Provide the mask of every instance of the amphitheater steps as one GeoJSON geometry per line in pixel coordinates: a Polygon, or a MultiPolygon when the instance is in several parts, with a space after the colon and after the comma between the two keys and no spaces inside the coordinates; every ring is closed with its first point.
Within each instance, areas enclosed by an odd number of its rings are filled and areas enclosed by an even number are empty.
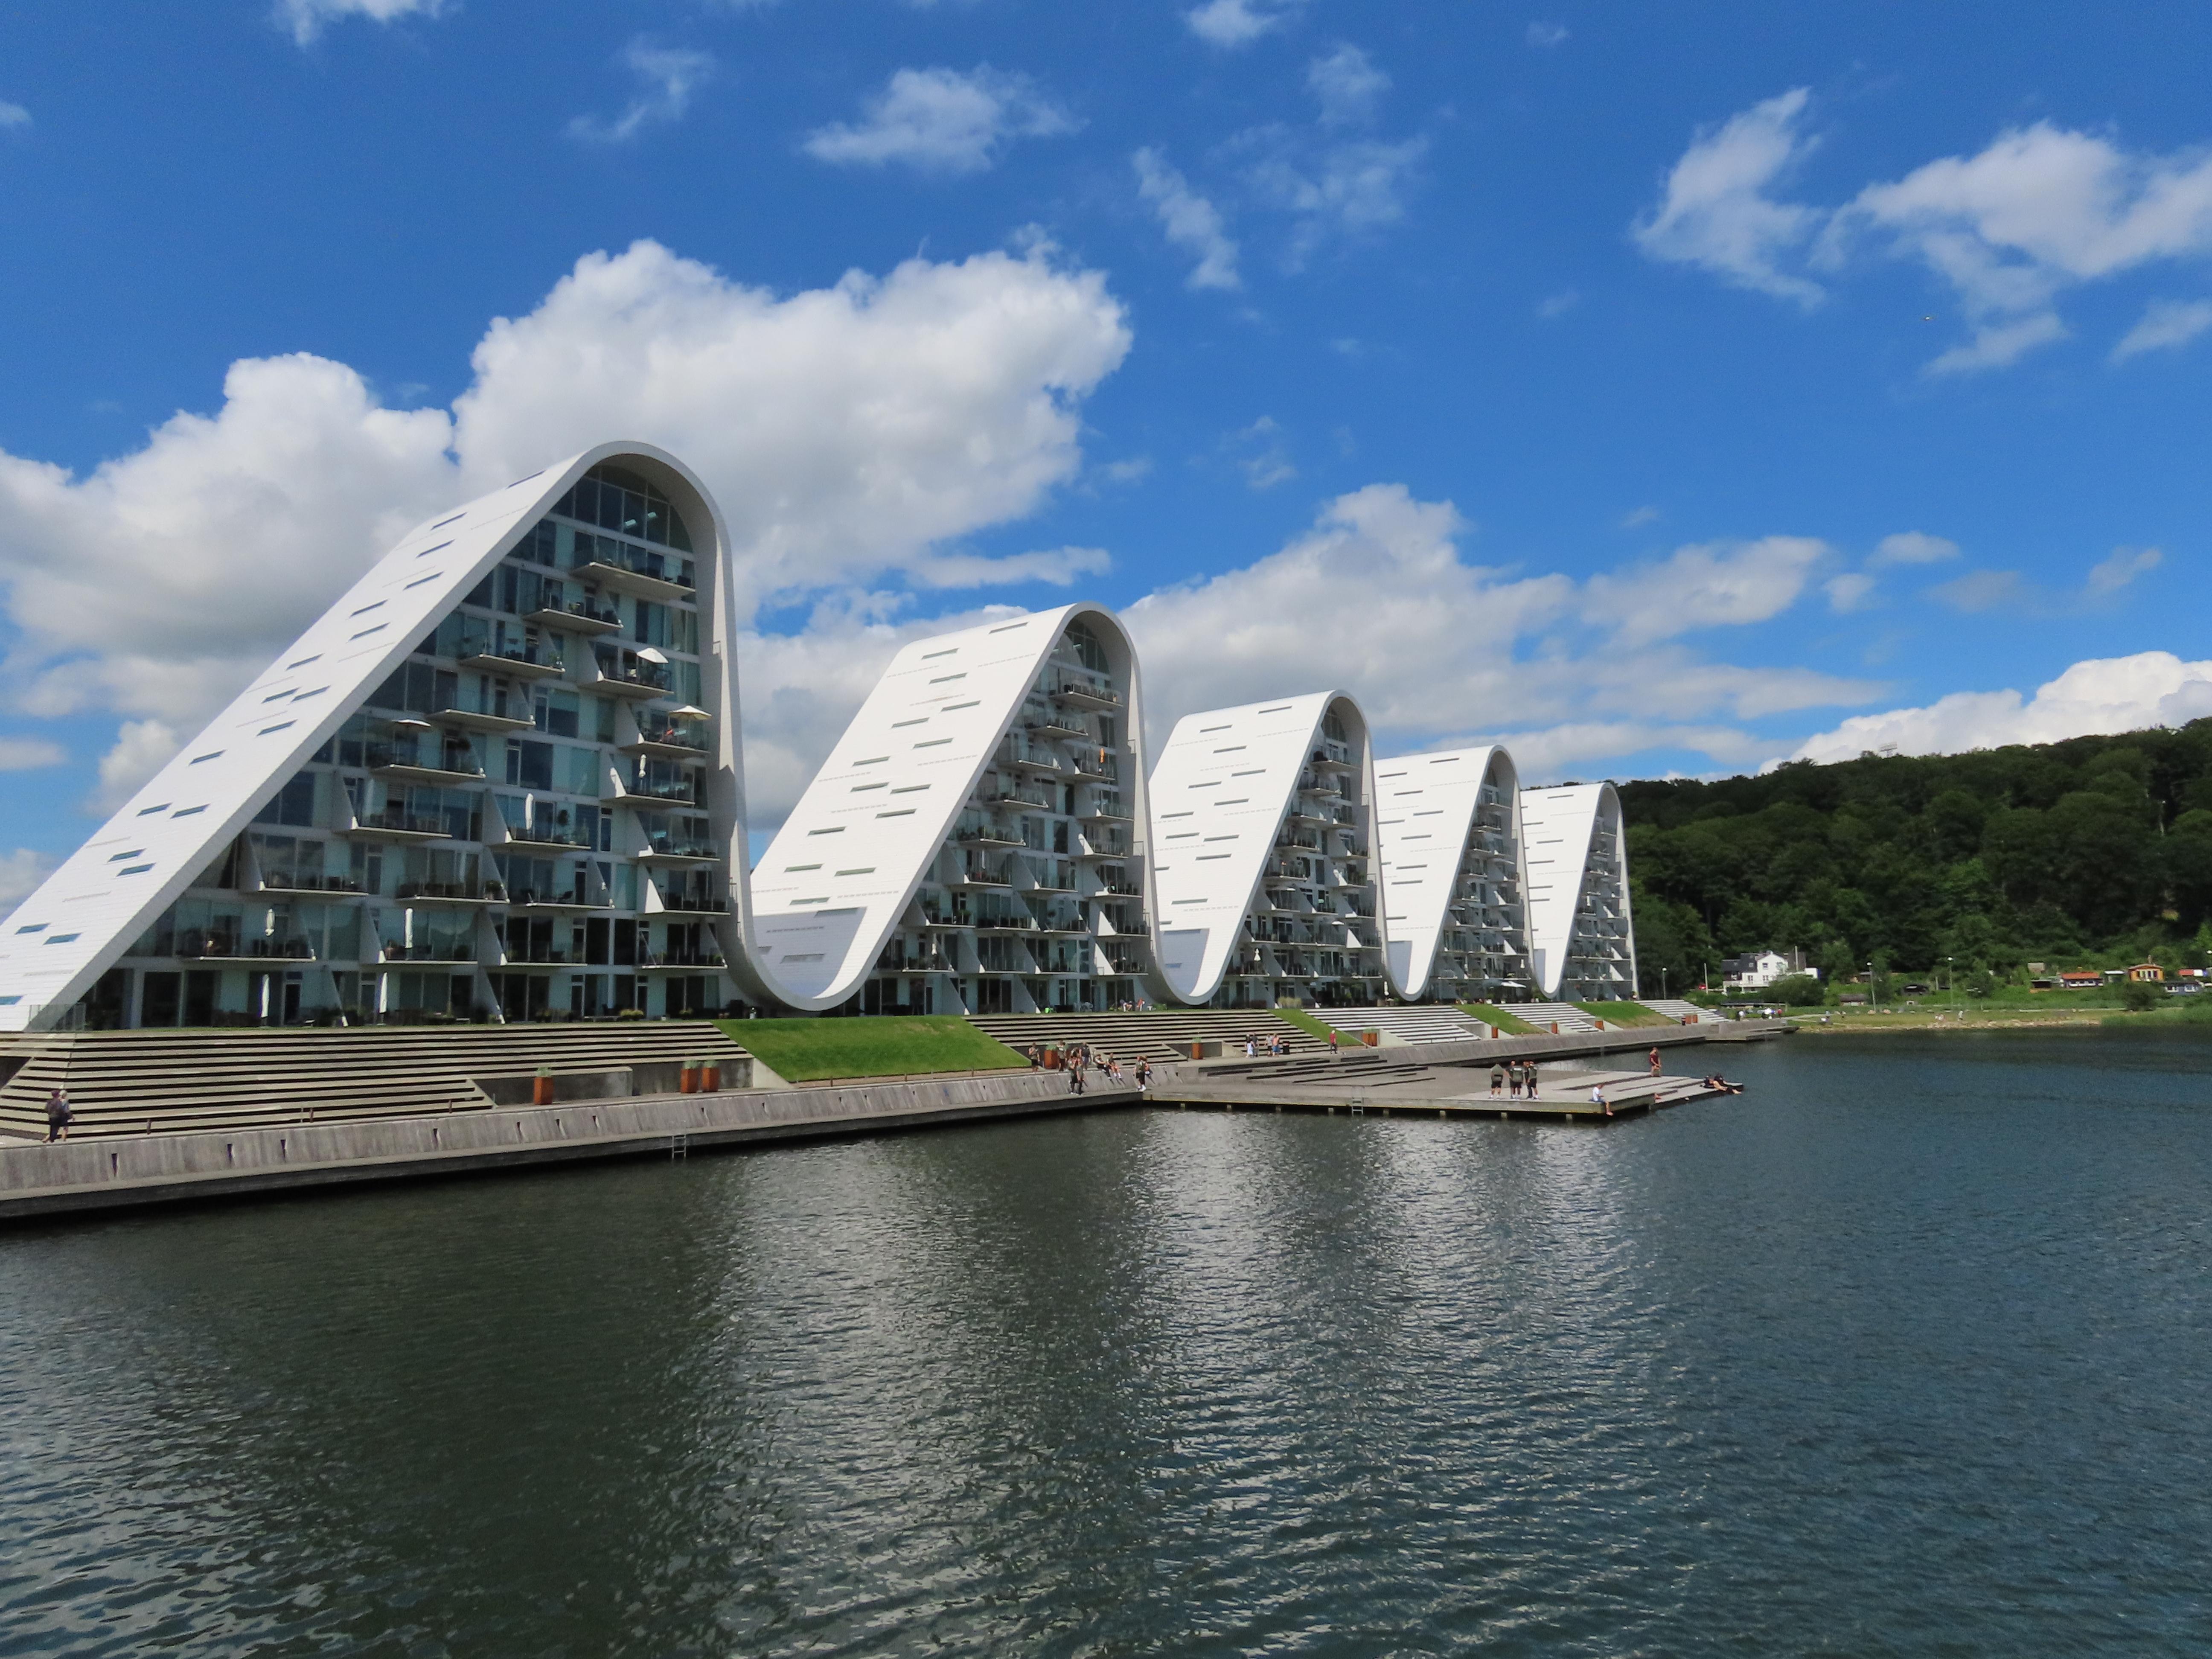
{"type": "Polygon", "coordinates": [[[1141,1057],[1157,1062],[1189,1059],[1194,1042],[1221,1042],[1224,1054],[1240,1053],[1246,1038],[1285,1038],[1289,1054],[1326,1054],[1328,1044],[1268,1010],[1162,1010],[1139,1012],[969,1016],[969,1023],[1020,1053],[1033,1042],[1047,1048],[1086,1043],[1118,1060],[1132,1061],[1141,1057]]]}
{"type": "Polygon", "coordinates": [[[1727,1020],[1728,1015],[1684,1000],[1644,998],[1640,1005],[1680,1023],[1711,1023],[1727,1020]]]}
{"type": "Polygon", "coordinates": [[[600,1024],[375,1028],[361,1030],[137,1030],[22,1038],[0,1055],[17,1066],[0,1091],[0,1134],[44,1137],[44,1102],[56,1086],[67,1088],[75,1115],[71,1137],[263,1127],[301,1121],[363,1119],[489,1108],[495,1103],[478,1083],[491,1080],[509,1097],[542,1067],[586,1087],[624,1084],[619,1078],[592,1084],[594,1074],[629,1073],[625,1092],[673,1091],[677,1070],[693,1060],[719,1064],[731,1075],[750,1076],[750,1057],[743,1048],[706,1021],[600,1024]]]}
{"type": "Polygon", "coordinates": [[[1410,1043],[1429,1043],[1487,1040],[1492,1033],[1489,1026],[1453,1008],[1405,1006],[1382,1007],[1327,1010],[1327,1019],[1342,1031],[1355,1032],[1374,1030],[1410,1043]]]}
{"type": "Polygon", "coordinates": [[[1548,1003],[1512,1004],[1506,1011],[1539,1032],[1563,1035],[1594,1032],[1604,1028],[1598,1018],[1572,1004],[1548,1003]]]}

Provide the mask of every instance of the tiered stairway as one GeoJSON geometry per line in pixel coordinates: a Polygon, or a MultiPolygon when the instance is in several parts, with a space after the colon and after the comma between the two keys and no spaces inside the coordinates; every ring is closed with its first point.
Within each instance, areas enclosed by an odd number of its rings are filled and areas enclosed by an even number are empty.
{"type": "Polygon", "coordinates": [[[1033,1042],[1047,1048],[1085,1042],[1118,1060],[1149,1059],[1154,1061],[1188,1060],[1194,1042],[1220,1041],[1224,1055],[1241,1054],[1246,1036],[1285,1038],[1290,1054],[1327,1054],[1327,1043],[1268,1010],[1157,1009],[1135,1012],[969,1016],[971,1024],[1020,1053],[1033,1042]]]}
{"type": "Polygon", "coordinates": [[[1641,1006],[1681,1023],[1712,1023],[1725,1020],[1729,1017],[1715,1010],[1703,1008],[1685,1000],[1640,999],[1641,1006]]]}
{"type": "Polygon", "coordinates": [[[0,1094],[0,1134],[45,1136],[44,1102],[57,1085],[66,1088],[75,1114],[72,1137],[264,1127],[299,1121],[363,1119],[489,1108],[495,1100],[524,1099],[540,1066],[586,1094],[673,1092],[680,1068],[695,1060],[720,1066],[723,1087],[744,1086],[750,1082],[750,1056],[718,1027],[707,1022],[656,1021],[539,1025],[291,1030],[142,1030],[24,1037],[0,1051],[0,1067],[16,1066],[0,1094]]]}
{"type": "Polygon", "coordinates": [[[1486,1040],[1492,1035],[1489,1026],[1453,1007],[1417,1006],[1389,1006],[1386,1007],[1332,1009],[1317,1015],[1345,1032],[1359,1032],[1373,1029],[1410,1043],[1433,1043],[1486,1040]]]}
{"type": "Polygon", "coordinates": [[[1572,1004],[1540,1003],[1512,1004],[1504,1010],[1540,1033],[1565,1035],[1593,1032],[1602,1028],[1599,1018],[1572,1004]]]}

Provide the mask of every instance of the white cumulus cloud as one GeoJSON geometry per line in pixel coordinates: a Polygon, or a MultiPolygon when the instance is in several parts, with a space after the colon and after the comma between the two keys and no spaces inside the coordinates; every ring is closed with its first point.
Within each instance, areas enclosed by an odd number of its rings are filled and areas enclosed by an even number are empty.
{"type": "MultiPolygon", "coordinates": [[[[2212,155],[2201,149],[2161,155],[2128,151],[2110,136],[2072,131],[2046,121],[2002,132],[1978,153],[1931,160],[1895,180],[1869,184],[1838,208],[1785,200],[1778,189],[1815,143],[1801,131],[1810,98],[1802,87],[1765,100],[1696,137],[1669,174],[1660,203],[1635,226],[1636,240],[1650,258],[1700,266],[1729,282],[1811,306],[1824,295],[1814,272],[1844,274],[1863,254],[1916,260],[1950,289],[1971,331],[1928,364],[1931,374],[1954,374],[2002,368],[2069,335],[2057,303],[2069,289],[2160,263],[2212,258],[2212,155]]],[[[2207,325],[2183,310],[2152,312],[2130,337],[2141,343],[2116,355],[2179,343],[2207,325]]]]}
{"type": "Polygon", "coordinates": [[[19,848],[0,855],[0,912],[8,911],[34,890],[46,878],[60,860],[49,854],[31,849],[19,848]]]}
{"type": "Polygon", "coordinates": [[[1358,125],[1373,119],[1380,100],[1392,84],[1389,75],[1376,66],[1364,51],[1347,42],[1312,60],[1308,68],[1307,85],[1320,103],[1322,123],[1326,126],[1358,125]]]}
{"type": "Polygon", "coordinates": [[[1784,269],[1817,234],[1822,216],[1808,207],[1775,200],[1769,190],[1790,173],[1813,145],[1796,131],[1810,96],[1802,87],[1767,100],[1698,136],[1668,173],[1660,204],[1634,227],[1635,241],[1650,258],[1699,266],[1730,283],[1811,307],[1825,297],[1820,286],[1803,276],[1784,269]]]}
{"type": "Polygon", "coordinates": [[[329,23],[356,15],[385,24],[410,15],[435,18],[444,9],[445,0],[278,0],[274,15],[278,25],[289,30],[301,46],[309,46],[329,23]]]}
{"type": "Polygon", "coordinates": [[[1802,744],[1790,758],[1832,762],[1872,751],[1920,755],[1955,753],[2017,744],[2041,744],[2085,734],[2108,734],[2160,726],[2176,726],[2212,714],[2212,661],[2187,662],[2169,653],[2154,651],[2126,657],[2080,661],[2027,697],[2015,690],[1954,693],[1929,705],[1853,717],[1802,744]]]}
{"type": "Polygon", "coordinates": [[[1311,529],[1253,564],[1152,592],[1124,611],[1144,663],[1148,703],[1162,728],[1182,714],[1315,687],[1314,628],[1325,626],[1330,643],[1326,672],[1361,701],[1384,744],[1406,750],[1472,738],[1499,738],[1553,763],[1604,759],[1662,746],[1695,749],[1722,764],[1745,764],[1772,747],[1733,722],[1807,708],[1863,704],[1875,688],[1796,668],[1745,668],[1705,660],[1672,643],[1631,644],[1585,627],[1592,588],[1560,574],[1524,574],[1468,562],[1459,550],[1468,527],[1450,503],[1418,501],[1401,484],[1375,484],[1328,502],[1311,529]]]}
{"type": "Polygon", "coordinates": [[[714,70],[714,58],[704,52],[657,45],[642,36],[628,43],[621,59],[642,85],[642,90],[626,107],[623,114],[611,119],[589,114],[575,116],[568,125],[571,136],[595,143],[621,143],[635,137],[643,127],[678,121],[688,109],[692,93],[714,70]]]}
{"type": "Polygon", "coordinates": [[[2119,592],[2161,563],[2164,556],[2160,549],[2151,547],[2140,549],[2119,548],[2091,568],[2086,579],[2086,591],[2093,597],[2106,597],[2119,592]]]}
{"type": "Polygon", "coordinates": [[[436,511],[609,437],[640,437],[681,454],[705,477],[730,519],[744,607],[767,594],[804,596],[909,571],[918,586],[1063,580],[1097,568],[1092,549],[987,559],[944,554],[941,544],[1024,515],[1081,470],[1079,403],[1128,349],[1128,327],[1099,273],[1062,269],[1048,251],[924,262],[779,299],[645,241],[620,254],[588,255],[526,317],[494,321],[473,355],[474,380],[452,410],[384,409],[351,368],[304,355],[234,363],[214,415],[179,413],[154,429],[144,446],[83,474],[0,453],[0,582],[17,636],[5,669],[20,714],[112,711],[126,723],[102,771],[102,793],[126,793],[407,529],[436,511]]]}
{"type": "Polygon", "coordinates": [[[1924,564],[1947,561],[1959,556],[1960,550],[1955,542],[1920,531],[1896,532],[1882,538],[1875,548],[1872,561],[1878,564],[1924,564]]]}
{"type": "Polygon", "coordinates": [[[1234,48],[1242,46],[1283,25],[1299,10],[1304,0],[1206,0],[1183,14],[1186,25],[1200,37],[1218,46],[1234,48]]]}
{"type": "Polygon", "coordinates": [[[827,125],[810,136],[804,148],[817,160],[837,164],[881,166],[896,161],[922,171],[956,174],[983,171],[994,164],[1005,144],[1013,138],[1066,134],[1077,125],[1066,112],[1042,94],[1030,78],[981,66],[967,73],[944,68],[898,70],[884,90],[866,101],[862,121],[827,125]]]}
{"type": "Polygon", "coordinates": [[[1192,189],[1182,174],[1168,164],[1159,149],[1146,147],[1132,156],[1141,198],[1152,205],[1169,240],[1196,256],[1198,262],[1186,280],[1191,289],[1237,289],[1242,284],[1237,267],[1238,245],[1226,234],[1222,216],[1212,202],[1192,189]]]}
{"type": "Polygon", "coordinates": [[[27,127],[32,124],[33,118],[29,111],[21,105],[0,100],[0,130],[9,130],[27,127]]]}
{"type": "Polygon", "coordinates": [[[1625,641],[1644,643],[1716,626],[1741,625],[1768,620],[1795,604],[1820,565],[1833,556],[1826,543],[1815,538],[1777,535],[1748,542],[1691,544],[1678,549],[1666,559],[1591,578],[1583,611],[1592,623],[1610,629],[1625,641]]]}
{"type": "Polygon", "coordinates": [[[2145,352],[2178,349],[2212,328],[2212,301],[2160,301],[2151,303],[2141,319],[2116,345],[2111,356],[2116,362],[2145,352]]]}

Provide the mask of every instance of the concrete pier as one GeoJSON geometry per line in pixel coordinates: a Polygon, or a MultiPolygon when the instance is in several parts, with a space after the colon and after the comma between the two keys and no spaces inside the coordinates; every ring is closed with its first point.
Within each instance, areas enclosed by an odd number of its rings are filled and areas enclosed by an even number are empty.
{"type": "Polygon", "coordinates": [[[632,1098],[542,1108],[501,1108],[402,1118],[0,1146],[0,1222],[120,1207],[625,1157],[688,1155],[689,1151],[1135,1104],[1142,1098],[1133,1088],[1109,1089],[1100,1080],[1082,1095],[1069,1095],[1063,1073],[1000,1073],[923,1080],[632,1098]]]}

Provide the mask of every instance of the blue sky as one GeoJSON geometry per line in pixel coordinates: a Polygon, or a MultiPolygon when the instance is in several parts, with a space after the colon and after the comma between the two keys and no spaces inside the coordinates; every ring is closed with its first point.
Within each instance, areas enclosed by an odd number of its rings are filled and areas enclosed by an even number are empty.
{"type": "Polygon", "coordinates": [[[2212,713],[2192,591],[2206,512],[2202,408],[2212,329],[2212,125],[2200,89],[2211,23],[2201,9],[1768,4],[1659,9],[1222,0],[1074,9],[1006,0],[635,0],[621,6],[464,0],[16,8],[0,17],[0,552],[11,707],[0,725],[0,851],[17,882],[70,845],[410,521],[600,437],[646,436],[694,459],[732,517],[758,632],[743,664],[752,791],[769,828],[896,644],[941,620],[1091,596],[1127,609],[1157,719],[1336,679],[1402,749],[1504,735],[1536,778],[1738,769],[1795,753],[1965,747],[2212,713]]]}

